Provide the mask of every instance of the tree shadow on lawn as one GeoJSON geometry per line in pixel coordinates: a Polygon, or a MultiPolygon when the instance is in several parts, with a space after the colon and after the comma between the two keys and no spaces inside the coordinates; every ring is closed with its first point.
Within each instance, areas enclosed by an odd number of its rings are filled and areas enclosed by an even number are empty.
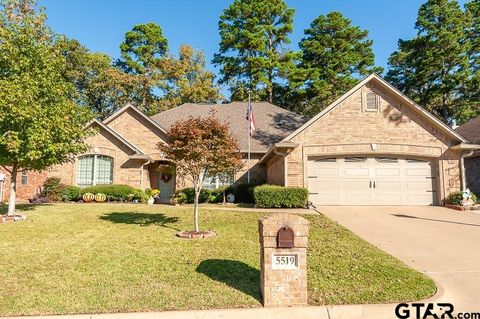
{"type": "MultiPolygon", "coordinates": [[[[50,204],[29,204],[25,203],[23,204],[16,204],[16,205],[15,209],[17,213],[20,212],[24,212],[31,211],[35,210],[37,206],[41,205],[42,206],[50,206],[50,204]]],[[[8,210],[8,204],[6,204],[0,203],[0,215],[6,214],[8,210]]]]}
{"type": "Polygon", "coordinates": [[[131,224],[136,225],[145,226],[154,225],[162,227],[169,228],[178,231],[180,230],[176,228],[167,225],[170,224],[177,223],[180,219],[177,217],[170,217],[166,215],[161,213],[151,214],[147,213],[129,212],[113,212],[100,216],[99,219],[109,221],[113,223],[131,224]]]}
{"type": "Polygon", "coordinates": [[[196,271],[207,276],[212,279],[226,284],[231,287],[251,296],[260,302],[261,302],[261,296],[259,284],[260,284],[260,271],[257,269],[250,266],[243,262],[235,260],[217,259],[208,259],[203,261],[197,266],[196,271]]]}

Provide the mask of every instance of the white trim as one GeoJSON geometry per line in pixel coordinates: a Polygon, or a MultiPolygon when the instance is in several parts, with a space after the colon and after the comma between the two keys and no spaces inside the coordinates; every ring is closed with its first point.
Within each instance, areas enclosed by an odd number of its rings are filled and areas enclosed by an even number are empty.
{"type": "Polygon", "coordinates": [[[107,125],[112,121],[129,109],[133,110],[143,118],[158,129],[164,134],[168,136],[166,130],[158,123],[153,120],[142,112],[137,108],[131,104],[129,103],[123,107],[115,112],[110,116],[103,121],[104,124],[107,125]]]}
{"type": "Polygon", "coordinates": [[[350,96],[373,79],[378,81],[398,97],[415,109],[422,115],[426,117],[444,131],[448,135],[455,138],[459,141],[468,143],[468,141],[459,134],[417,104],[375,73],[370,75],[360,82],[318,114],[281,141],[289,141],[307,128],[312,124],[339,105],[350,96]]]}

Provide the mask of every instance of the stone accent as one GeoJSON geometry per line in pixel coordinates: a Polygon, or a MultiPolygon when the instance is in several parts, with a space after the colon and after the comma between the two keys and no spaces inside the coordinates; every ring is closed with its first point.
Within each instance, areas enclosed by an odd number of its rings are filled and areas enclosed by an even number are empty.
{"type": "Polygon", "coordinates": [[[261,268],[261,292],[263,299],[263,303],[265,307],[276,306],[302,306],[307,305],[307,253],[309,221],[297,215],[290,214],[277,213],[259,219],[260,262],[261,268]],[[273,269],[272,264],[273,254],[278,255],[297,255],[298,263],[296,269],[273,269]],[[279,230],[288,225],[294,232],[294,246],[291,248],[277,248],[277,234],[279,230]]]}
{"type": "Polygon", "coordinates": [[[24,215],[13,215],[15,216],[0,215],[0,224],[3,223],[12,223],[14,222],[27,220],[27,217],[24,215]]]}

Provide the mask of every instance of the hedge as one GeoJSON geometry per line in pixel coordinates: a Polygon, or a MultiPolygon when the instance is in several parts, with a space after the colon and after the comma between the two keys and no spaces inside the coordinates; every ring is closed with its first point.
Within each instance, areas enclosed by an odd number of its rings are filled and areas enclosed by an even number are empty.
{"type": "Polygon", "coordinates": [[[92,186],[81,189],[81,195],[88,193],[94,193],[92,194],[102,193],[106,195],[108,201],[130,201],[137,200],[140,202],[144,202],[148,199],[146,193],[140,190],[127,185],[118,185],[113,184],[109,185],[100,185],[92,186]]]}
{"type": "Polygon", "coordinates": [[[308,190],[304,188],[292,187],[285,187],[273,185],[263,185],[255,187],[254,192],[255,202],[258,207],[265,208],[302,208],[306,206],[308,198],[308,190]]]}
{"type": "Polygon", "coordinates": [[[79,201],[82,197],[82,189],[76,186],[66,186],[63,191],[62,193],[62,197],[64,201],[79,201]]]}
{"type": "Polygon", "coordinates": [[[255,203],[254,194],[254,188],[260,185],[256,183],[240,183],[238,184],[234,184],[226,188],[226,194],[232,193],[234,195],[236,204],[237,203],[255,203]]]}
{"type": "MultiPolygon", "coordinates": [[[[457,191],[452,193],[447,197],[447,203],[457,205],[461,205],[461,201],[463,200],[463,192],[461,191],[457,191]]],[[[477,203],[477,197],[476,195],[472,193],[472,199],[473,203],[477,203]]]]}
{"type": "MultiPolygon", "coordinates": [[[[213,203],[217,203],[223,201],[223,189],[219,188],[220,189],[202,189],[199,196],[199,203],[206,203],[204,202],[213,203]]],[[[184,196],[179,195],[184,193],[185,203],[194,203],[194,188],[185,188],[175,192],[175,197],[179,198],[184,196]]]]}

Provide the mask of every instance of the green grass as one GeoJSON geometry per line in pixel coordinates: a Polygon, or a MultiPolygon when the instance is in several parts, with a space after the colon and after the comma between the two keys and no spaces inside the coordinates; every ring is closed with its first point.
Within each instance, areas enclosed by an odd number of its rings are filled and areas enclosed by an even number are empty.
{"type": "MultiPolygon", "coordinates": [[[[179,230],[189,230],[192,226],[191,209],[127,204],[57,204],[34,207],[22,206],[29,220],[12,224],[0,224],[0,315],[85,313],[250,307],[261,307],[259,287],[259,251],[257,221],[262,214],[202,209],[200,215],[203,228],[217,231],[218,237],[206,240],[182,240],[173,236],[179,230]]],[[[308,264],[309,303],[313,305],[410,301],[430,296],[436,291],[431,280],[362,240],[337,224],[322,216],[308,215],[311,225],[308,264]]]]}

